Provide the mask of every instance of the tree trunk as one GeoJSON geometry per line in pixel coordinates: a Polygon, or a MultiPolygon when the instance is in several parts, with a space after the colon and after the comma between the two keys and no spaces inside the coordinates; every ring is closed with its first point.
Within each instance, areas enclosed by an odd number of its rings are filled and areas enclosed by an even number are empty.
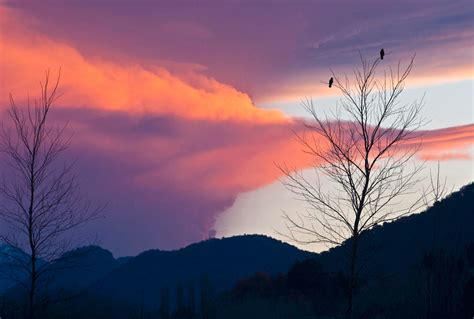
{"type": "Polygon", "coordinates": [[[36,256],[32,253],[31,260],[31,277],[29,293],[28,306],[28,311],[27,318],[30,319],[34,319],[35,317],[35,307],[34,303],[35,295],[37,274],[36,273],[36,256]]]}
{"type": "MultiPolygon", "coordinates": [[[[35,170],[36,154],[34,151],[32,155],[32,160],[29,168],[30,170],[30,195],[30,199],[28,213],[28,231],[29,243],[31,255],[31,276],[29,296],[28,315],[28,319],[34,319],[35,315],[35,307],[34,303],[37,277],[36,266],[37,248],[34,237],[34,207],[36,186],[35,179],[35,170]]],[[[36,150],[36,144],[35,147],[36,150]]]]}
{"type": "Polygon", "coordinates": [[[353,297],[356,284],[356,268],[357,254],[358,236],[353,236],[352,241],[351,249],[350,272],[349,276],[348,303],[346,311],[346,318],[348,319],[352,319],[353,305],[353,297]]]}

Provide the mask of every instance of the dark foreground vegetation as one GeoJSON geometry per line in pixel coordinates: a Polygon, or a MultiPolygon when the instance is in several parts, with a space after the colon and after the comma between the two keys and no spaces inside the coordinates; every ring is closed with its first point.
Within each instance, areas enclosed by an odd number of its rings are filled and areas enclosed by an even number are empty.
{"type": "MultiPolygon", "coordinates": [[[[74,267],[63,267],[60,262],[49,265],[52,274],[38,289],[40,299],[37,318],[289,318],[343,318],[348,284],[346,256],[350,241],[321,254],[309,253],[265,236],[250,235],[222,239],[214,239],[195,244],[177,251],[147,251],[137,256],[115,259],[110,252],[99,247],[87,247],[68,252],[68,258],[75,258],[74,267]]],[[[474,184],[469,184],[420,214],[413,215],[376,227],[365,234],[361,240],[362,263],[358,272],[354,308],[354,318],[473,318],[474,309],[474,184]]],[[[25,254],[3,245],[1,252],[1,287],[0,318],[23,318],[25,301],[20,288],[15,279],[16,268],[10,266],[11,258],[28,258],[25,254]]]]}

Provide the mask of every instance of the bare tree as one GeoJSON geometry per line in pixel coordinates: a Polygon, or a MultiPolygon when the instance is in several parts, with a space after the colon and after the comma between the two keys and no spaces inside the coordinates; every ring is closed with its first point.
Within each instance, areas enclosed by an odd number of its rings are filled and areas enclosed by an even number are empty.
{"type": "Polygon", "coordinates": [[[27,254],[28,258],[11,255],[24,275],[16,277],[17,283],[27,291],[27,306],[25,310],[26,317],[30,319],[35,318],[37,307],[46,300],[38,295],[39,290],[49,276],[51,265],[60,260],[65,252],[72,248],[73,241],[70,232],[97,216],[99,209],[91,209],[90,205],[81,198],[76,176],[73,172],[73,164],[61,162],[60,157],[69,146],[70,138],[65,138],[65,127],[54,127],[48,124],[48,119],[52,106],[59,96],[57,91],[60,78],[60,72],[55,83],[49,82],[49,72],[46,72],[45,81],[40,83],[41,95],[31,103],[29,99],[26,107],[18,107],[10,94],[10,106],[8,113],[11,124],[3,123],[1,134],[0,149],[5,156],[9,170],[0,185],[0,194],[3,200],[0,205],[0,216],[8,227],[7,232],[0,237],[5,243],[27,254]]]}
{"type": "Polygon", "coordinates": [[[398,199],[413,192],[414,187],[419,181],[418,174],[423,166],[412,164],[411,160],[419,148],[415,132],[424,124],[420,114],[423,104],[423,99],[406,104],[399,101],[404,88],[404,84],[413,66],[414,56],[403,69],[399,63],[396,69],[388,68],[380,77],[375,73],[381,62],[380,58],[371,63],[361,56],[361,67],[354,70],[354,78],[350,80],[346,74],[342,79],[333,72],[334,86],[343,95],[335,110],[329,113],[319,114],[314,107],[312,100],[304,100],[303,105],[312,117],[311,121],[306,121],[304,133],[295,133],[305,152],[313,158],[316,171],[316,178],[312,179],[302,172],[283,165],[279,167],[285,175],[284,183],[287,188],[308,204],[308,211],[295,217],[284,213],[287,230],[283,235],[299,243],[323,243],[335,246],[346,241],[350,245],[348,279],[348,302],[346,310],[346,317],[351,319],[353,311],[353,299],[358,272],[359,240],[363,233],[377,225],[410,213],[422,205],[421,197],[410,202],[398,199]]]}

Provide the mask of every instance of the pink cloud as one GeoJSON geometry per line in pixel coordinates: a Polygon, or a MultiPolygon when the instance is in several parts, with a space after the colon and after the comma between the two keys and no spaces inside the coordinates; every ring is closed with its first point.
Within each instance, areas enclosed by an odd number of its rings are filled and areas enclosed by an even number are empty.
{"type": "Polygon", "coordinates": [[[286,121],[282,113],[274,110],[263,110],[256,108],[248,95],[214,79],[196,72],[195,68],[191,69],[185,78],[171,73],[163,67],[155,66],[151,69],[146,69],[140,65],[132,62],[118,64],[95,58],[88,58],[71,46],[24,27],[17,21],[21,18],[8,9],[0,7],[0,13],[3,18],[0,27],[3,31],[0,43],[2,80],[0,91],[0,104],[7,105],[9,92],[28,92],[32,94],[37,90],[38,79],[31,74],[41,75],[47,67],[54,71],[62,67],[61,88],[65,95],[57,104],[64,107],[73,105],[134,113],[145,113],[161,115],[176,115],[181,117],[218,120],[229,119],[247,121],[265,122],[286,121]]]}

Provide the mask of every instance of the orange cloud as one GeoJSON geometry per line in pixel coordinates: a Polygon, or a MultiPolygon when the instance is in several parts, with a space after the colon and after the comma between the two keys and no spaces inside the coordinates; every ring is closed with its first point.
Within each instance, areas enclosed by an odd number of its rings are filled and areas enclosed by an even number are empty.
{"type": "Polygon", "coordinates": [[[420,132],[418,138],[412,142],[416,143],[421,142],[421,148],[418,155],[422,160],[451,160],[455,159],[470,160],[472,156],[465,150],[474,146],[474,124],[436,130],[420,132]]]}
{"type": "MultiPolygon", "coordinates": [[[[159,175],[168,174],[175,174],[173,180],[177,188],[196,187],[188,182],[197,178],[200,182],[199,188],[206,192],[210,192],[217,195],[222,194],[236,194],[261,187],[271,183],[282,176],[276,165],[286,163],[292,167],[299,168],[305,168],[310,166],[313,160],[310,156],[301,151],[301,146],[291,132],[292,127],[288,125],[270,126],[265,125],[258,128],[246,127],[236,128],[235,136],[229,137],[229,145],[189,154],[185,157],[176,158],[172,163],[155,173],[159,175]]],[[[151,181],[150,176],[143,176],[151,181]]]]}
{"type": "Polygon", "coordinates": [[[222,120],[230,119],[239,121],[270,122],[286,121],[285,117],[278,111],[257,109],[249,96],[230,86],[198,73],[194,69],[190,78],[182,78],[171,73],[166,69],[158,66],[152,70],[146,69],[136,64],[121,65],[103,60],[87,58],[70,45],[56,41],[19,24],[19,20],[29,21],[11,10],[3,8],[0,12],[2,18],[0,26],[2,33],[0,44],[0,67],[2,74],[2,84],[0,88],[0,103],[4,105],[8,103],[8,94],[12,92],[15,97],[19,98],[27,94],[34,95],[38,90],[38,80],[46,69],[51,68],[52,74],[62,66],[61,88],[65,95],[57,102],[61,106],[91,107],[109,110],[162,115],[175,115],[187,118],[222,120]]]}

